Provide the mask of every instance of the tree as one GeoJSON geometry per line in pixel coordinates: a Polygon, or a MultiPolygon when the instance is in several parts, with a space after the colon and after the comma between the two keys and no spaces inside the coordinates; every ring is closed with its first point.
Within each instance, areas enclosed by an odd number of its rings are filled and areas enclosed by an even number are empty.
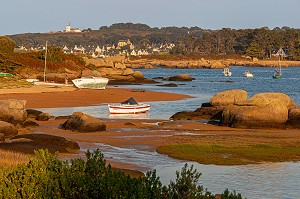
{"type": "Polygon", "coordinates": [[[252,42],[249,47],[248,47],[246,51],[247,55],[253,58],[253,57],[257,57],[258,58],[262,57],[263,53],[263,51],[262,51],[260,46],[257,43],[253,42],[252,42]]]}

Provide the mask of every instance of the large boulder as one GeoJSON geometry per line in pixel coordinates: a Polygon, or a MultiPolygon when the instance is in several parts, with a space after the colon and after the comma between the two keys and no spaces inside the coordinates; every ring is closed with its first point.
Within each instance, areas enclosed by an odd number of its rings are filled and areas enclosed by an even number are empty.
{"type": "Polygon", "coordinates": [[[105,131],[106,129],[106,124],[101,120],[93,117],[84,113],[78,112],[74,112],[70,118],[63,124],[61,126],[62,129],[66,129],[74,131],[83,132],[88,132],[105,131]]]}
{"type": "Polygon", "coordinates": [[[221,92],[218,93],[213,96],[210,100],[210,104],[213,106],[225,106],[236,103],[236,102],[240,101],[247,100],[248,96],[248,93],[244,90],[236,89],[238,90],[228,90],[221,92]]]}
{"type": "Polygon", "coordinates": [[[7,100],[0,100],[0,119],[1,121],[5,121],[15,125],[18,124],[22,124],[27,118],[27,113],[25,109],[25,106],[27,102],[26,100],[9,99],[7,100]]]}
{"type": "Polygon", "coordinates": [[[232,105],[227,106],[223,111],[222,118],[222,124],[227,126],[239,128],[285,128],[285,124],[288,119],[288,112],[290,108],[295,106],[295,104],[291,98],[286,95],[282,93],[262,93],[254,95],[250,100],[239,101],[232,105]]]}
{"type": "Polygon", "coordinates": [[[4,135],[6,137],[12,137],[16,135],[17,135],[18,132],[15,126],[10,123],[2,121],[0,121],[0,133],[4,135]]]}

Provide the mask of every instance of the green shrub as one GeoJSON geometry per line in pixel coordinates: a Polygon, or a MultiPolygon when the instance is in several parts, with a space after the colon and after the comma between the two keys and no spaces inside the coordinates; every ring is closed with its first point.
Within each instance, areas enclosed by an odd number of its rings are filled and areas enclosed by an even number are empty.
{"type": "MultiPolygon", "coordinates": [[[[62,161],[57,158],[57,155],[52,155],[46,150],[40,150],[35,152],[35,158],[27,164],[21,164],[16,168],[0,170],[0,198],[86,198],[151,198],[159,199],[180,198],[215,198],[210,193],[203,189],[203,187],[197,184],[201,174],[196,171],[193,167],[184,166],[181,172],[177,172],[175,182],[170,182],[169,186],[164,186],[156,175],[156,171],[148,172],[144,177],[134,178],[126,175],[122,172],[113,170],[110,165],[107,166],[103,155],[100,150],[96,150],[92,153],[88,151],[86,154],[86,160],[80,159],[73,159],[69,161],[62,161]]],[[[225,190],[224,194],[221,195],[225,198],[240,199],[240,196],[225,190]]]]}

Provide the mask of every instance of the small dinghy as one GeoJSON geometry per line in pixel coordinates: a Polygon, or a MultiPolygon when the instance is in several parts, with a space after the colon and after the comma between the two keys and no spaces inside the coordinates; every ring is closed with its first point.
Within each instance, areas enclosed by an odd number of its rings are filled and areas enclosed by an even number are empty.
{"type": "Polygon", "coordinates": [[[108,106],[110,114],[129,114],[144,113],[150,110],[151,106],[148,104],[139,103],[132,97],[127,100],[118,104],[109,104],[108,106]]]}

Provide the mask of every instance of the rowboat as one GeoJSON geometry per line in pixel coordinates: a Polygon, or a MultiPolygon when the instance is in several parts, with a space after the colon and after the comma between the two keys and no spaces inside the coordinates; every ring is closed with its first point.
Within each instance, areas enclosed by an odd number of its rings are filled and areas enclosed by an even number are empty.
{"type": "Polygon", "coordinates": [[[105,89],[106,86],[109,80],[108,78],[98,77],[89,76],[85,77],[82,77],[77,79],[73,79],[72,82],[75,86],[75,87],[79,88],[96,89],[105,89]]]}
{"type": "Polygon", "coordinates": [[[150,110],[151,106],[149,104],[137,103],[132,97],[127,100],[118,104],[109,104],[108,106],[110,114],[131,114],[144,113],[150,110]]]}

